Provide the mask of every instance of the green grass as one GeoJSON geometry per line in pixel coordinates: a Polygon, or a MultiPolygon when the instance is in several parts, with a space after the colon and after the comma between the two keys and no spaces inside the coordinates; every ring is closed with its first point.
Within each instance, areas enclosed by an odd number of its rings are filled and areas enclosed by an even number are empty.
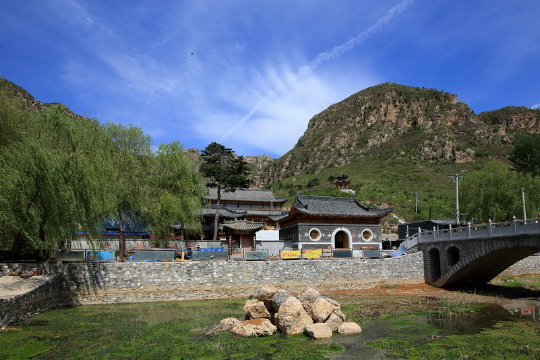
{"type": "MultiPolygon", "coordinates": [[[[407,221],[431,218],[453,218],[455,210],[455,183],[446,175],[464,171],[471,173],[481,168],[485,162],[456,164],[434,163],[425,161],[393,160],[360,158],[352,163],[339,167],[325,170],[316,174],[299,174],[271,184],[267,187],[274,189],[278,197],[294,199],[296,190],[305,195],[342,196],[352,196],[339,191],[328,179],[332,176],[336,176],[340,174],[347,174],[351,182],[350,189],[356,191],[356,197],[363,205],[391,206],[395,209],[394,213],[407,221]],[[415,193],[418,193],[418,213],[416,213],[415,193]]],[[[390,217],[386,221],[392,221],[390,217]]]]}
{"type": "MultiPolygon", "coordinates": [[[[331,358],[343,351],[351,357],[350,343],[340,344],[344,338],[336,334],[332,341],[315,341],[303,335],[286,336],[281,334],[262,338],[242,338],[229,333],[216,333],[209,336],[207,330],[226,317],[242,318],[244,300],[210,300],[201,301],[83,306],[56,310],[43,313],[0,332],[0,359],[190,359],[243,359],[268,360],[303,359],[311,360],[331,358]]],[[[383,296],[364,302],[354,297],[339,300],[349,320],[360,323],[365,332],[353,341],[360,345],[373,323],[381,336],[369,335],[371,339],[365,345],[383,350],[388,358],[411,359],[540,359],[540,323],[527,319],[513,318],[501,307],[495,315],[492,308],[481,304],[450,300],[436,301],[410,296],[392,298],[383,296]],[[393,310],[408,303],[411,307],[397,315],[393,310]],[[366,307],[376,310],[366,316],[364,311],[366,307]]]]}
{"type": "Polygon", "coordinates": [[[491,282],[492,284],[507,287],[517,288],[521,288],[535,290],[540,290],[540,277],[535,275],[531,275],[529,276],[502,276],[498,277],[491,282]]]}
{"type": "Polygon", "coordinates": [[[437,337],[435,333],[429,341],[419,342],[417,337],[408,330],[394,337],[371,341],[366,345],[384,349],[390,358],[409,359],[503,359],[540,359],[540,344],[538,340],[538,332],[540,328],[537,322],[529,322],[502,321],[496,324],[493,328],[487,329],[477,334],[467,335],[454,335],[437,337]]]}
{"type": "Polygon", "coordinates": [[[229,333],[220,333],[210,336],[205,335],[204,329],[216,324],[220,319],[231,316],[239,318],[243,316],[242,307],[245,301],[235,300],[233,301],[215,301],[89,306],[61,309],[41,314],[0,333],[0,359],[160,359],[300,359],[325,359],[328,353],[343,350],[339,345],[316,342],[303,335],[285,337],[279,335],[262,338],[241,338],[229,333]]]}

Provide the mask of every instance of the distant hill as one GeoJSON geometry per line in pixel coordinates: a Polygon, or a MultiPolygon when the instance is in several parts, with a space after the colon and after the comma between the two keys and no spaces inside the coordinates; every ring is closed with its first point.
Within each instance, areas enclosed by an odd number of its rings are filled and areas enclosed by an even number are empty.
{"type": "MultiPolygon", "coordinates": [[[[505,161],[514,135],[519,131],[540,132],[540,110],[512,106],[476,114],[453,94],[437,90],[404,86],[392,83],[384,83],[361,91],[331,106],[311,119],[305,132],[292,149],[277,160],[265,155],[244,157],[255,174],[255,186],[273,188],[279,197],[293,198],[296,192],[315,195],[352,196],[337,190],[331,181],[339,174],[349,174],[350,188],[362,203],[394,206],[396,215],[408,221],[417,219],[454,217],[454,185],[447,175],[457,172],[473,173],[491,160],[505,161]]],[[[38,101],[24,89],[0,77],[0,97],[21,99],[21,106],[27,106],[29,111],[38,111],[50,105],[38,101]]],[[[200,149],[186,149],[186,154],[195,159],[199,158],[200,149]]],[[[393,217],[387,217],[388,224],[387,228],[396,223],[393,217]]],[[[86,119],[75,114],[73,118],[86,119]]]]}
{"type": "MultiPolygon", "coordinates": [[[[348,174],[351,188],[360,202],[377,205],[391,205],[396,209],[395,214],[407,221],[431,218],[450,218],[455,216],[455,195],[454,184],[448,176],[457,172],[471,173],[483,167],[487,162],[495,160],[507,162],[507,156],[514,134],[521,131],[540,132],[540,111],[524,107],[511,107],[475,114],[468,105],[458,100],[456,95],[438,90],[405,86],[392,83],[384,83],[361,91],[331,106],[311,119],[305,132],[294,147],[282,157],[271,162],[256,174],[256,185],[273,188],[278,196],[293,198],[296,192],[304,194],[342,196],[351,196],[350,193],[340,192],[332,182],[336,175],[348,174]]],[[[386,229],[397,224],[394,218],[386,217],[386,229]]]]}
{"type": "Polygon", "coordinates": [[[406,160],[453,163],[475,162],[481,157],[504,159],[514,133],[521,131],[539,132],[540,111],[522,107],[509,107],[476,115],[465,103],[458,101],[456,95],[432,89],[411,87],[390,83],[384,83],[361,91],[331,106],[311,119],[306,131],[290,151],[257,173],[258,184],[265,185],[299,174],[314,174],[324,170],[349,164],[359,159],[375,158],[379,161],[406,160]]]}

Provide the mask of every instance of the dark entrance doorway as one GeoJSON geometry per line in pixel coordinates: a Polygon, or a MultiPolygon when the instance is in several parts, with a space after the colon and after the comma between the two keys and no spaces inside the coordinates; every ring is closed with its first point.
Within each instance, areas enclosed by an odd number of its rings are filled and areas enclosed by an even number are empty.
{"type": "Polygon", "coordinates": [[[336,249],[345,248],[350,248],[350,245],[349,236],[347,232],[340,230],[335,235],[335,239],[334,243],[336,249]]]}

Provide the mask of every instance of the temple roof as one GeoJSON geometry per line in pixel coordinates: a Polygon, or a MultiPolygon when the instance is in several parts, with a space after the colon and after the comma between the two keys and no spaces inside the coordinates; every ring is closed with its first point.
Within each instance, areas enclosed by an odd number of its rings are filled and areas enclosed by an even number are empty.
{"type": "MultiPolygon", "coordinates": [[[[238,189],[232,192],[226,191],[221,191],[221,201],[239,201],[262,202],[281,204],[284,203],[289,199],[279,199],[275,197],[275,195],[271,189],[238,189]]],[[[212,200],[217,200],[217,188],[213,187],[209,187],[207,193],[206,198],[212,200]]]]}
{"type": "Polygon", "coordinates": [[[282,216],[288,214],[287,210],[276,209],[272,210],[255,210],[247,209],[246,211],[248,216],[266,216],[270,218],[277,216],[282,216]]]}
{"type": "Polygon", "coordinates": [[[346,197],[309,196],[307,195],[298,195],[291,208],[294,208],[303,213],[312,215],[354,217],[382,217],[393,211],[393,208],[381,208],[367,207],[359,203],[356,198],[346,197]]]}
{"type": "MultiPolygon", "coordinates": [[[[238,218],[245,217],[247,213],[247,211],[235,210],[233,210],[221,207],[219,211],[219,217],[222,218],[229,218],[233,219],[238,218]]],[[[215,216],[216,210],[215,208],[203,207],[202,210],[202,215],[205,216],[215,216]]]]}
{"type": "Polygon", "coordinates": [[[231,220],[233,221],[229,221],[225,222],[222,226],[225,228],[228,228],[232,230],[239,231],[254,231],[262,229],[266,227],[266,224],[260,222],[256,222],[245,220],[231,220]]]}

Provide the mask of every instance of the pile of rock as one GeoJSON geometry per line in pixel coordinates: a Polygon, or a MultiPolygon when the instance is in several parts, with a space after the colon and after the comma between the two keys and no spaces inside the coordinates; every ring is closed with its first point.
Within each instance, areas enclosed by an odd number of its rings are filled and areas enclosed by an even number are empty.
{"type": "Polygon", "coordinates": [[[297,334],[304,333],[313,338],[331,338],[334,331],[344,335],[355,335],[361,332],[360,326],[353,322],[346,322],[346,316],[342,313],[340,304],[334,300],[320,295],[318,291],[312,288],[307,288],[296,297],[285,291],[268,286],[259,289],[255,295],[255,299],[247,300],[243,308],[246,320],[242,321],[234,318],[223,319],[218,326],[219,331],[230,331],[240,336],[249,337],[272,335],[278,331],[288,334],[297,334]]]}

